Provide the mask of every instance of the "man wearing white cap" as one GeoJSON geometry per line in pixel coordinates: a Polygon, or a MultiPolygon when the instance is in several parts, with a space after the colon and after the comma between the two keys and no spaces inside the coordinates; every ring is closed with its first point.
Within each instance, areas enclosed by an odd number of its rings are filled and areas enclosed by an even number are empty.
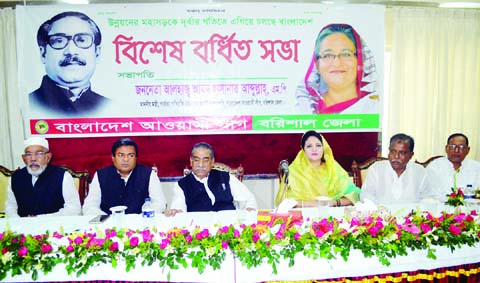
{"type": "Polygon", "coordinates": [[[53,165],[49,165],[52,155],[49,150],[49,145],[46,139],[39,137],[32,137],[24,141],[25,147],[25,152],[21,155],[26,166],[19,170],[15,171],[10,180],[7,190],[7,199],[5,207],[5,212],[8,217],[20,216],[21,217],[42,215],[46,214],[53,215],[81,215],[81,206],[79,196],[74,184],[72,176],[62,168],[53,165]]]}

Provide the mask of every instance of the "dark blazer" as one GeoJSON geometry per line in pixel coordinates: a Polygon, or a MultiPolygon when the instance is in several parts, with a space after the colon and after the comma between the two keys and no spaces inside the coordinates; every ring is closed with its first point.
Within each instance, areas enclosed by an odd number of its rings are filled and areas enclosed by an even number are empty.
{"type": "Polygon", "coordinates": [[[53,114],[65,116],[81,116],[87,114],[91,114],[101,109],[111,100],[92,91],[90,87],[82,94],[80,98],[73,102],[70,99],[73,95],[70,90],[60,87],[46,75],[42,79],[41,87],[29,94],[29,103],[31,111],[37,112],[35,111],[45,112],[49,114],[53,114]]]}
{"type": "Polygon", "coordinates": [[[210,172],[208,176],[208,186],[215,197],[215,203],[212,205],[203,183],[199,182],[192,173],[184,177],[177,182],[184,193],[187,209],[188,212],[201,211],[211,211],[234,210],[233,199],[229,182],[230,182],[230,175],[228,172],[224,172],[213,169],[210,172]]]}

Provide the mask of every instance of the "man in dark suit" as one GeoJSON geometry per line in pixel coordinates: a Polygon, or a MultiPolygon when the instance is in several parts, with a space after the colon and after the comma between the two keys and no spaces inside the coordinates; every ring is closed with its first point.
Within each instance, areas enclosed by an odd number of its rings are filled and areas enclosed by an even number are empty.
{"type": "Polygon", "coordinates": [[[19,217],[34,216],[46,214],[53,215],[81,215],[81,205],[78,193],[71,175],[63,169],[49,164],[53,154],[49,150],[49,144],[46,139],[39,137],[32,137],[24,141],[25,147],[25,151],[22,157],[26,167],[15,171],[11,177],[9,185],[7,189],[7,198],[5,208],[7,217],[19,217]]]}
{"type": "Polygon", "coordinates": [[[173,191],[172,202],[169,209],[165,211],[165,216],[173,216],[178,213],[183,212],[214,211],[231,210],[235,210],[234,201],[244,201],[246,210],[256,210],[257,204],[254,195],[249,191],[247,187],[236,178],[231,176],[228,172],[223,172],[212,168],[215,162],[214,151],[211,145],[202,141],[193,146],[190,156],[190,163],[192,167],[192,173],[179,180],[173,191]]]}
{"type": "Polygon", "coordinates": [[[138,150],[137,144],[131,138],[122,138],[113,143],[111,151],[112,157],[112,165],[99,169],[96,173],[91,183],[89,193],[84,202],[83,211],[83,215],[90,215],[111,214],[111,209],[120,206],[126,206],[125,214],[138,214],[142,212],[142,207],[146,199],[149,198],[154,209],[158,213],[162,213],[166,207],[166,203],[161,184],[157,175],[156,171],[149,167],[137,164],[138,150]]]}
{"type": "Polygon", "coordinates": [[[46,72],[40,87],[29,95],[30,110],[34,113],[40,113],[50,116],[81,116],[94,113],[101,109],[109,100],[95,92],[91,89],[90,80],[94,72],[100,55],[101,33],[96,23],[83,13],[68,11],[56,15],[42,24],[37,33],[37,41],[39,48],[42,62],[45,66],[46,72]]]}

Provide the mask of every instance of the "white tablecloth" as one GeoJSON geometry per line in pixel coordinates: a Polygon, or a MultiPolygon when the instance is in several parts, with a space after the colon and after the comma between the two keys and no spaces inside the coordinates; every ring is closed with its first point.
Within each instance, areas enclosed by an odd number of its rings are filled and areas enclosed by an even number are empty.
{"type": "MultiPolygon", "coordinates": [[[[101,265],[90,269],[87,274],[80,277],[68,275],[63,266],[57,266],[54,271],[46,275],[40,274],[38,281],[70,281],[105,280],[140,281],[162,281],[185,282],[257,282],[271,280],[301,280],[359,276],[425,269],[433,269],[446,266],[452,266],[480,262],[480,244],[475,247],[463,247],[453,252],[443,246],[436,249],[437,260],[428,259],[425,251],[418,251],[410,252],[409,256],[402,256],[391,260],[391,266],[383,266],[376,257],[365,258],[360,251],[352,250],[347,263],[341,258],[330,260],[321,259],[313,260],[297,254],[294,267],[288,267],[288,262],[282,260],[278,266],[278,274],[273,274],[271,265],[264,264],[256,268],[249,269],[234,259],[233,255],[229,254],[219,270],[214,270],[207,268],[203,274],[199,274],[196,269],[191,268],[175,270],[163,269],[157,266],[143,267],[139,265],[133,270],[125,272],[125,264],[120,262],[118,268],[113,268],[109,265],[101,265]]],[[[256,219],[256,212],[248,212],[242,215],[235,211],[222,211],[224,212],[184,213],[178,214],[174,217],[167,217],[159,215],[152,219],[145,219],[138,215],[125,215],[123,221],[124,226],[134,229],[156,226],[160,231],[166,231],[174,227],[181,227],[198,226],[217,229],[219,225],[225,225],[233,223],[239,224],[238,216],[244,217],[244,223],[254,223],[256,219]]],[[[62,217],[50,217],[41,216],[32,218],[0,219],[0,231],[7,229],[33,234],[40,234],[47,230],[54,231],[61,227],[67,232],[80,231],[92,229],[104,229],[116,224],[114,219],[110,218],[104,223],[95,225],[88,223],[92,216],[62,217]]],[[[344,208],[330,208],[326,211],[321,212],[316,208],[303,209],[304,220],[308,217],[312,218],[328,214],[338,217],[343,216],[344,208]]],[[[414,209],[420,208],[417,203],[410,206],[399,205],[389,207],[393,214],[405,214],[414,209]]],[[[31,274],[24,274],[20,276],[7,277],[4,282],[31,282],[31,274]]]]}

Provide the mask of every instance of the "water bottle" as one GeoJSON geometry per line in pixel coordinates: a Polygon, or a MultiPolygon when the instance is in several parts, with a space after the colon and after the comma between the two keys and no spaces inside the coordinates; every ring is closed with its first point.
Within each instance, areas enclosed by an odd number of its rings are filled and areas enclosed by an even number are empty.
{"type": "Polygon", "coordinates": [[[464,199],[474,199],[475,197],[475,193],[473,189],[473,185],[471,184],[467,184],[466,188],[464,192],[464,199]]]}
{"type": "Polygon", "coordinates": [[[146,198],[145,201],[145,202],[142,207],[142,216],[145,218],[153,218],[155,215],[155,211],[151,203],[151,202],[150,198],[146,198]]]}

